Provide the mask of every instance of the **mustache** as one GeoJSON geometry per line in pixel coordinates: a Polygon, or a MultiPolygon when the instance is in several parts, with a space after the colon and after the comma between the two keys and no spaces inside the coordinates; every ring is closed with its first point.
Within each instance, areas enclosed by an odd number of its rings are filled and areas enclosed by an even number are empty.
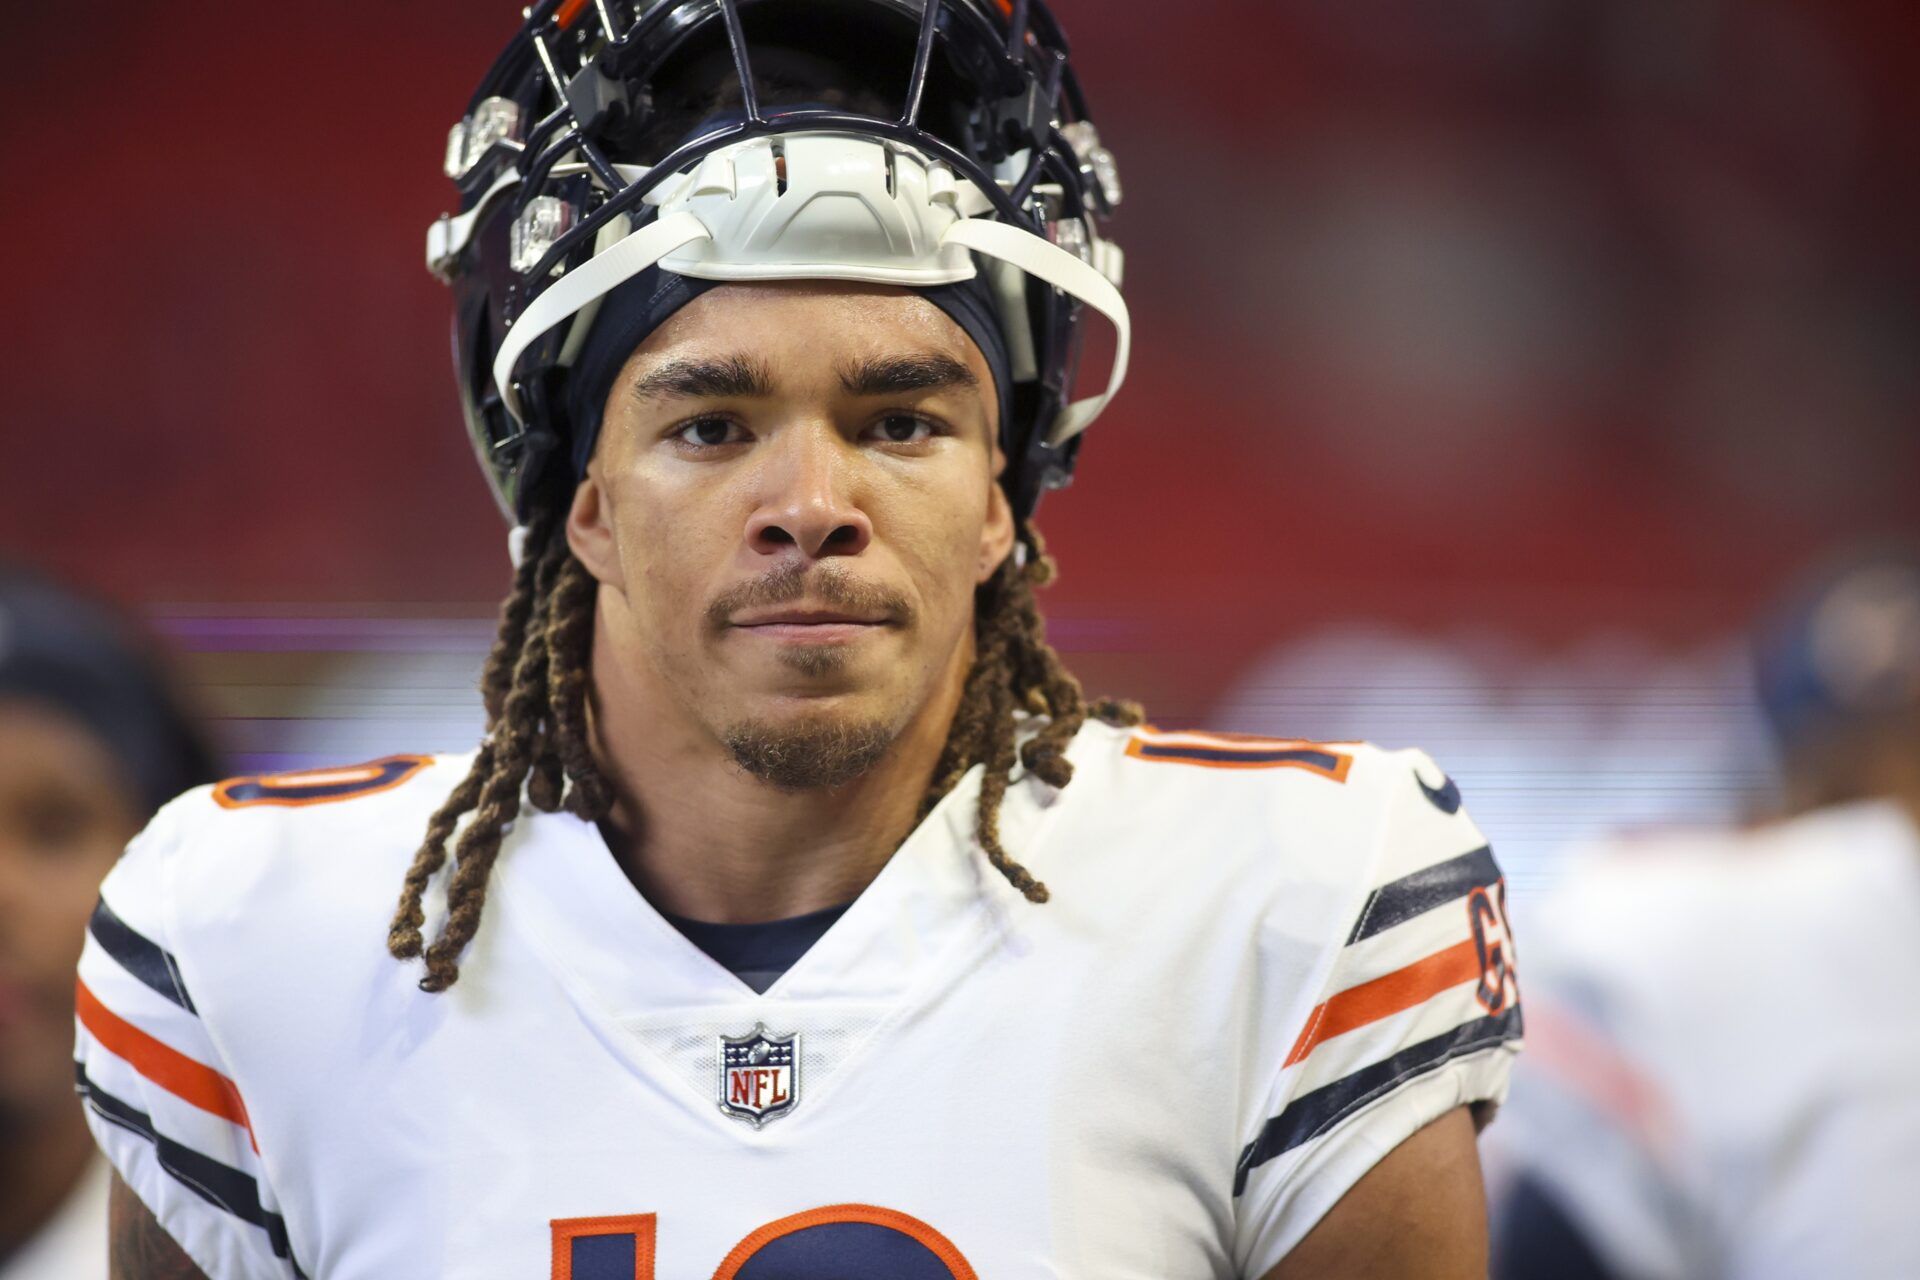
{"type": "Polygon", "coordinates": [[[805,599],[835,609],[862,614],[879,614],[898,626],[912,623],[914,612],[911,602],[902,592],[860,580],[838,566],[790,562],[762,575],[724,590],[706,607],[705,618],[711,628],[718,631],[730,625],[733,615],[748,609],[783,604],[805,599]]]}

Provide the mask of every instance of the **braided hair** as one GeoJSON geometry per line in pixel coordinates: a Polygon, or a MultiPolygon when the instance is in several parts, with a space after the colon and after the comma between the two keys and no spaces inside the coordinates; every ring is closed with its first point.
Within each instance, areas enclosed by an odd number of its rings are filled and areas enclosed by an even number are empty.
{"type": "MultiPolygon", "coordinates": [[[[614,795],[591,754],[586,711],[597,583],[571,553],[564,533],[565,500],[546,494],[529,521],[523,551],[481,679],[488,730],[468,773],[433,816],[406,876],[387,945],[397,959],[425,958],[424,990],[443,992],[457,979],[459,958],[476,932],[495,858],[523,802],[597,822],[610,811],[614,795]],[[429,945],[423,935],[425,894],[451,857],[445,920],[429,945]]],[[[1109,700],[1088,704],[1078,683],[1047,643],[1033,592],[1053,580],[1055,569],[1036,530],[1022,520],[1016,528],[1017,548],[975,593],[976,658],[918,814],[923,819],[976,762],[986,766],[976,811],[974,835],[994,867],[1031,902],[1046,902],[1048,889],[1009,854],[999,837],[999,813],[1016,760],[1047,784],[1064,788],[1073,774],[1065,750],[1090,715],[1116,725],[1139,724],[1144,715],[1134,703],[1109,700]],[[1017,743],[1016,712],[1046,717],[1037,734],[1017,743]]],[[[762,105],[814,105],[891,118],[901,114],[896,86],[874,82],[862,69],[885,64],[882,56],[850,56],[849,40],[863,37],[836,25],[822,48],[817,24],[808,23],[755,50],[756,97],[762,105]]],[[[656,161],[717,111],[737,107],[744,100],[730,63],[715,56],[655,85],[653,107],[638,135],[620,142],[630,157],[656,161]]]]}
{"type": "MultiPolygon", "coordinates": [[[[566,811],[591,822],[607,816],[613,792],[593,758],[587,728],[588,672],[597,584],[567,544],[561,506],[550,502],[535,513],[481,680],[488,730],[469,771],[433,816],[405,877],[387,948],[396,959],[425,958],[424,991],[443,992],[458,979],[460,956],[475,934],[502,838],[526,801],[542,812],[566,811]],[[445,920],[430,944],[423,935],[425,894],[451,857],[445,920]]],[[[999,814],[1015,761],[1052,787],[1065,787],[1073,775],[1065,750],[1090,715],[1116,725],[1138,724],[1143,714],[1136,704],[1113,700],[1090,702],[1047,641],[1033,592],[1053,579],[1055,570],[1036,529],[1021,521],[1015,551],[975,593],[976,658],[918,815],[922,820],[976,762],[987,766],[976,808],[975,837],[993,866],[1032,903],[1047,902],[1048,889],[1007,852],[999,837],[999,814]],[[1024,743],[1016,745],[1016,711],[1047,717],[1044,726],[1024,743]]]]}

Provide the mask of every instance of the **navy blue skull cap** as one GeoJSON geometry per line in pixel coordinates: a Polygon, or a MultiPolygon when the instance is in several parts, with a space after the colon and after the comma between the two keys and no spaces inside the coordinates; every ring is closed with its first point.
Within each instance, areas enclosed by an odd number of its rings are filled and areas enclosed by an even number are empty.
{"type": "MultiPolygon", "coordinates": [[[[599,436],[606,401],[620,372],[635,349],[676,312],[723,281],[694,278],[650,267],[606,295],[568,376],[565,398],[573,481],[577,484],[584,476],[599,436]]],[[[991,287],[981,273],[968,280],[913,290],[954,320],[980,351],[992,375],[1003,430],[1011,414],[1012,364],[1008,344],[998,319],[991,287]]]]}

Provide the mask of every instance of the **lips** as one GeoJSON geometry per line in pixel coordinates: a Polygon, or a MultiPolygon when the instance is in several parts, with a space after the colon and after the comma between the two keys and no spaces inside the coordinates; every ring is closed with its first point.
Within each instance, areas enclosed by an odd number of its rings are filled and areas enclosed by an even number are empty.
{"type": "Polygon", "coordinates": [[[880,633],[893,623],[889,617],[880,614],[819,607],[787,605],[743,612],[730,621],[731,628],[744,635],[785,645],[843,645],[880,633]]]}
{"type": "Polygon", "coordinates": [[[824,609],[785,608],[772,610],[753,611],[732,620],[732,625],[741,628],[832,626],[877,626],[886,624],[889,620],[882,616],[871,616],[824,609]]]}
{"type": "Polygon", "coordinates": [[[704,611],[704,620],[713,632],[826,640],[837,631],[844,636],[875,635],[881,628],[904,629],[912,627],[916,614],[906,593],[854,574],[848,567],[835,562],[815,563],[802,558],[788,558],[758,575],[739,582],[719,592],[704,611]]]}

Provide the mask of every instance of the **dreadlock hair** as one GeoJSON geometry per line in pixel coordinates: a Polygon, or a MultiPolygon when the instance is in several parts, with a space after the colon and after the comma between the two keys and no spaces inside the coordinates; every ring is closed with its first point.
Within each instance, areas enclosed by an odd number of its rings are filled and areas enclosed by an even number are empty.
{"type": "MultiPolygon", "coordinates": [[[[591,753],[587,725],[588,669],[597,584],[567,547],[560,503],[549,503],[534,514],[480,681],[489,726],[470,769],[432,818],[407,874],[388,938],[388,950],[397,960],[424,957],[423,991],[443,992],[458,979],[458,959],[476,932],[494,862],[525,797],[538,811],[566,811],[593,822],[609,812],[613,794],[591,753]],[[429,946],[422,935],[427,887],[450,859],[454,867],[446,882],[446,918],[429,946]]],[[[1049,890],[1009,854],[999,838],[998,816],[1016,760],[1048,785],[1065,787],[1073,775],[1065,750],[1090,715],[1119,726],[1142,722],[1138,704],[1108,699],[1090,703],[1045,638],[1033,591],[1054,579],[1055,569],[1036,530],[1021,521],[1015,550],[975,595],[976,658],[918,815],[922,820],[976,762],[986,765],[976,808],[975,836],[991,864],[1032,903],[1047,902],[1049,890]],[[1023,744],[1016,746],[1016,711],[1047,717],[1045,724],[1023,744]]]]}

